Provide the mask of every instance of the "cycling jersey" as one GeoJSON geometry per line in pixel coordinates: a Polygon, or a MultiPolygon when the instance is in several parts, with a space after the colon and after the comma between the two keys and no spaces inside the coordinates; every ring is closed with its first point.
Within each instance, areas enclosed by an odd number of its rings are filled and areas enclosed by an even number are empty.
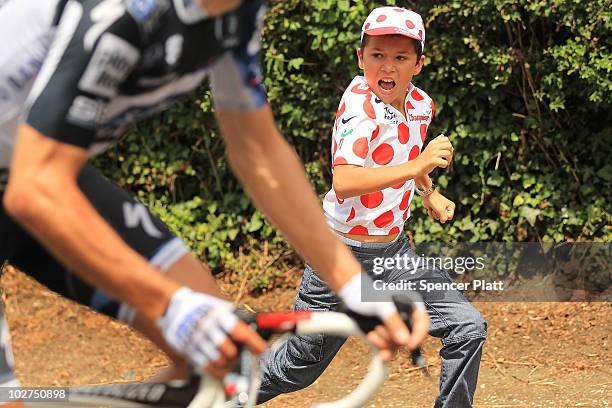
{"type": "Polygon", "coordinates": [[[8,168],[18,115],[27,112],[25,121],[44,135],[62,142],[89,149],[91,155],[101,152],[131,124],[166,108],[176,98],[196,88],[208,74],[217,110],[254,111],[267,102],[259,69],[260,27],[264,14],[263,1],[247,1],[235,10],[217,17],[207,18],[194,0],[95,0],[91,1],[33,0],[10,0],[0,8],[0,34],[3,39],[26,33],[11,50],[0,54],[3,80],[0,84],[0,102],[5,113],[0,118],[0,168],[8,168]],[[4,98],[3,90],[17,91],[4,98]],[[16,87],[15,78],[23,80],[16,87]]]}
{"type": "MultiPolygon", "coordinates": [[[[407,90],[404,105],[407,117],[393,107],[384,103],[372,93],[364,77],[356,76],[343,94],[332,133],[332,168],[346,164],[369,168],[399,165],[415,159],[421,152],[429,125],[433,117],[434,111],[433,101],[425,92],[411,84],[407,90]]],[[[410,204],[414,195],[415,180],[408,180],[381,190],[344,199],[338,198],[333,186],[323,199],[323,207],[327,221],[330,227],[340,232],[358,235],[388,235],[400,233],[410,213],[410,204]]]]}
{"type": "MultiPolygon", "coordinates": [[[[207,18],[194,0],[0,0],[0,36],[4,45],[0,49],[0,203],[7,180],[18,123],[25,122],[47,137],[88,149],[91,155],[101,152],[122,134],[126,127],[141,119],[166,108],[172,100],[196,88],[208,74],[217,110],[246,111],[256,110],[267,102],[259,70],[260,28],[264,14],[263,1],[246,1],[236,10],[214,18],[207,18]]],[[[189,250],[181,240],[173,236],[163,224],[125,191],[113,185],[87,164],[79,175],[79,187],[97,211],[130,247],[147,259],[151,265],[161,271],[168,269],[189,250]]],[[[119,305],[69,271],[50,254],[26,231],[9,218],[0,206],[0,270],[6,260],[57,292],[102,312],[129,322],[135,311],[124,304],[119,305]]],[[[10,345],[0,340],[0,383],[9,384],[15,378],[10,361],[10,345]]],[[[5,333],[0,314],[0,338],[5,333]]]]}
{"type": "Polygon", "coordinates": [[[0,50],[0,190],[6,181],[6,169],[10,163],[18,120],[24,109],[25,100],[42,65],[55,33],[58,0],[29,0],[25,2],[17,0],[8,0],[0,5],[0,36],[2,43],[0,50]]]}

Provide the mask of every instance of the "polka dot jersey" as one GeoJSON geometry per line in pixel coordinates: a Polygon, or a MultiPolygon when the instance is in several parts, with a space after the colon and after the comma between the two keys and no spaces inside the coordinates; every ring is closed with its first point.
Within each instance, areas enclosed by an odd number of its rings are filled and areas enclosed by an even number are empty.
{"type": "MultiPolygon", "coordinates": [[[[434,115],[434,105],[432,99],[423,91],[410,84],[405,101],[407,119],[392,106],[384,103],[370,90],[364,77],[356,76],[343,95],[334,125],[332,137],[332,169],[339,165],[348,164],[371,168],[399,165],[415,159],[420,154],[426,135],[428,127],[434,115]]],[[[323,207],[328,224],[337,231],[358,235],[388,235],[400,232],[410,214],[410,204],[414,195],[415,185],[414,180],[408,180],[391,187],[354,197],[339,199],[333,188],[325,195],[323,207]]]]}

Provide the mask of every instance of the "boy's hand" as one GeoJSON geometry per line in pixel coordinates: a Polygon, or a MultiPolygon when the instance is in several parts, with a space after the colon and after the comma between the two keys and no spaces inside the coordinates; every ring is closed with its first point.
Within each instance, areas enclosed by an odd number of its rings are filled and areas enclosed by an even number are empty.
{"type": "Polygon", "coordinates": [[[431,141],[416,159],[421,167],[420,174],[419,176],[424,176],[430,173],[434,168],[439,167],[444,168],[448,167],[452,160],[453,152],[453,147],[448,137],[441,135],[431,141]]]}
{"type": "Polygon", "coordinates": [[[439,192],[436,189],[431,195],[422,198],[424,206],[427,210],[429,215],[435,219],[439,220],[443,224],[447,221],[452,220],[454,213],[455,207],[455,203],[445,197],[439,192]]]}

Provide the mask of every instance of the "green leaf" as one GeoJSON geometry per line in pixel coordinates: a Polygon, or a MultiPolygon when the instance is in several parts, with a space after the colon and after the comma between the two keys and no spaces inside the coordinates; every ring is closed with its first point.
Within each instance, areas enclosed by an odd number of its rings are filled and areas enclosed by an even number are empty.
{"type": "Polygon", "coordinates": [[[532,175],[528,175],[524,177],[523,176],[522,182],[523,188],[527,189],[528,188],[535,184],[536,180],[534,176],[532,175]]]}
{"type": "Polygon", "coordinates": [[[526,219],[528,223],[532,226],[535,226],[536,220],[538,215],[541,214],[541,210],[532,208],[528,206],[522,206],[520,209],[520,216],[525,219],[526,219]]]}
{"type": "Polygon", "coordinates": [[[504,180],[499,174],[492,174],[487,180],[487,185],[498,187],[500,187],[502,184],[504,180]]]}
{"type": "Polygon", "coordinates": [[[612,181],[612,165],[608,164],[606,164],[603,168],[599,169],[596,174],[599,177],[608,182],[612,181]]]}
{"type": "Polygon", "coordinates": [[[251,233],[260,230],[264,224],[262,219],[258,212],[256,212],[251,219],[247,227],[247,232],[251,233]]]}
{"type": "Polygon", "coordinates": [[[522,195],[521,196],[520,194],[516,196],[513,201],[513,206],[517,207],[518,206],[522,205],[525,201],[522,195]]]}

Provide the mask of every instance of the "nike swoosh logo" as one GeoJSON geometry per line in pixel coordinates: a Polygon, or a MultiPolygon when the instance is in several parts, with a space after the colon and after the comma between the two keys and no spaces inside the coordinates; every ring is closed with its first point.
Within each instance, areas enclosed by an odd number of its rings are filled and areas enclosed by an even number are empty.
{"type": "Polygon", "coordinates": [[[342,124],[346,124],[347,123],[354,118],[358,116],[356,115],[347,119],[342,119],[342,124]]]}
{"type": "Polygon", "coordinates": [[[343,131],[340,136],[341,137],[345,137],[349,135],[353,132],[354,129],[349,129],[351,130],[343,131]]]}

